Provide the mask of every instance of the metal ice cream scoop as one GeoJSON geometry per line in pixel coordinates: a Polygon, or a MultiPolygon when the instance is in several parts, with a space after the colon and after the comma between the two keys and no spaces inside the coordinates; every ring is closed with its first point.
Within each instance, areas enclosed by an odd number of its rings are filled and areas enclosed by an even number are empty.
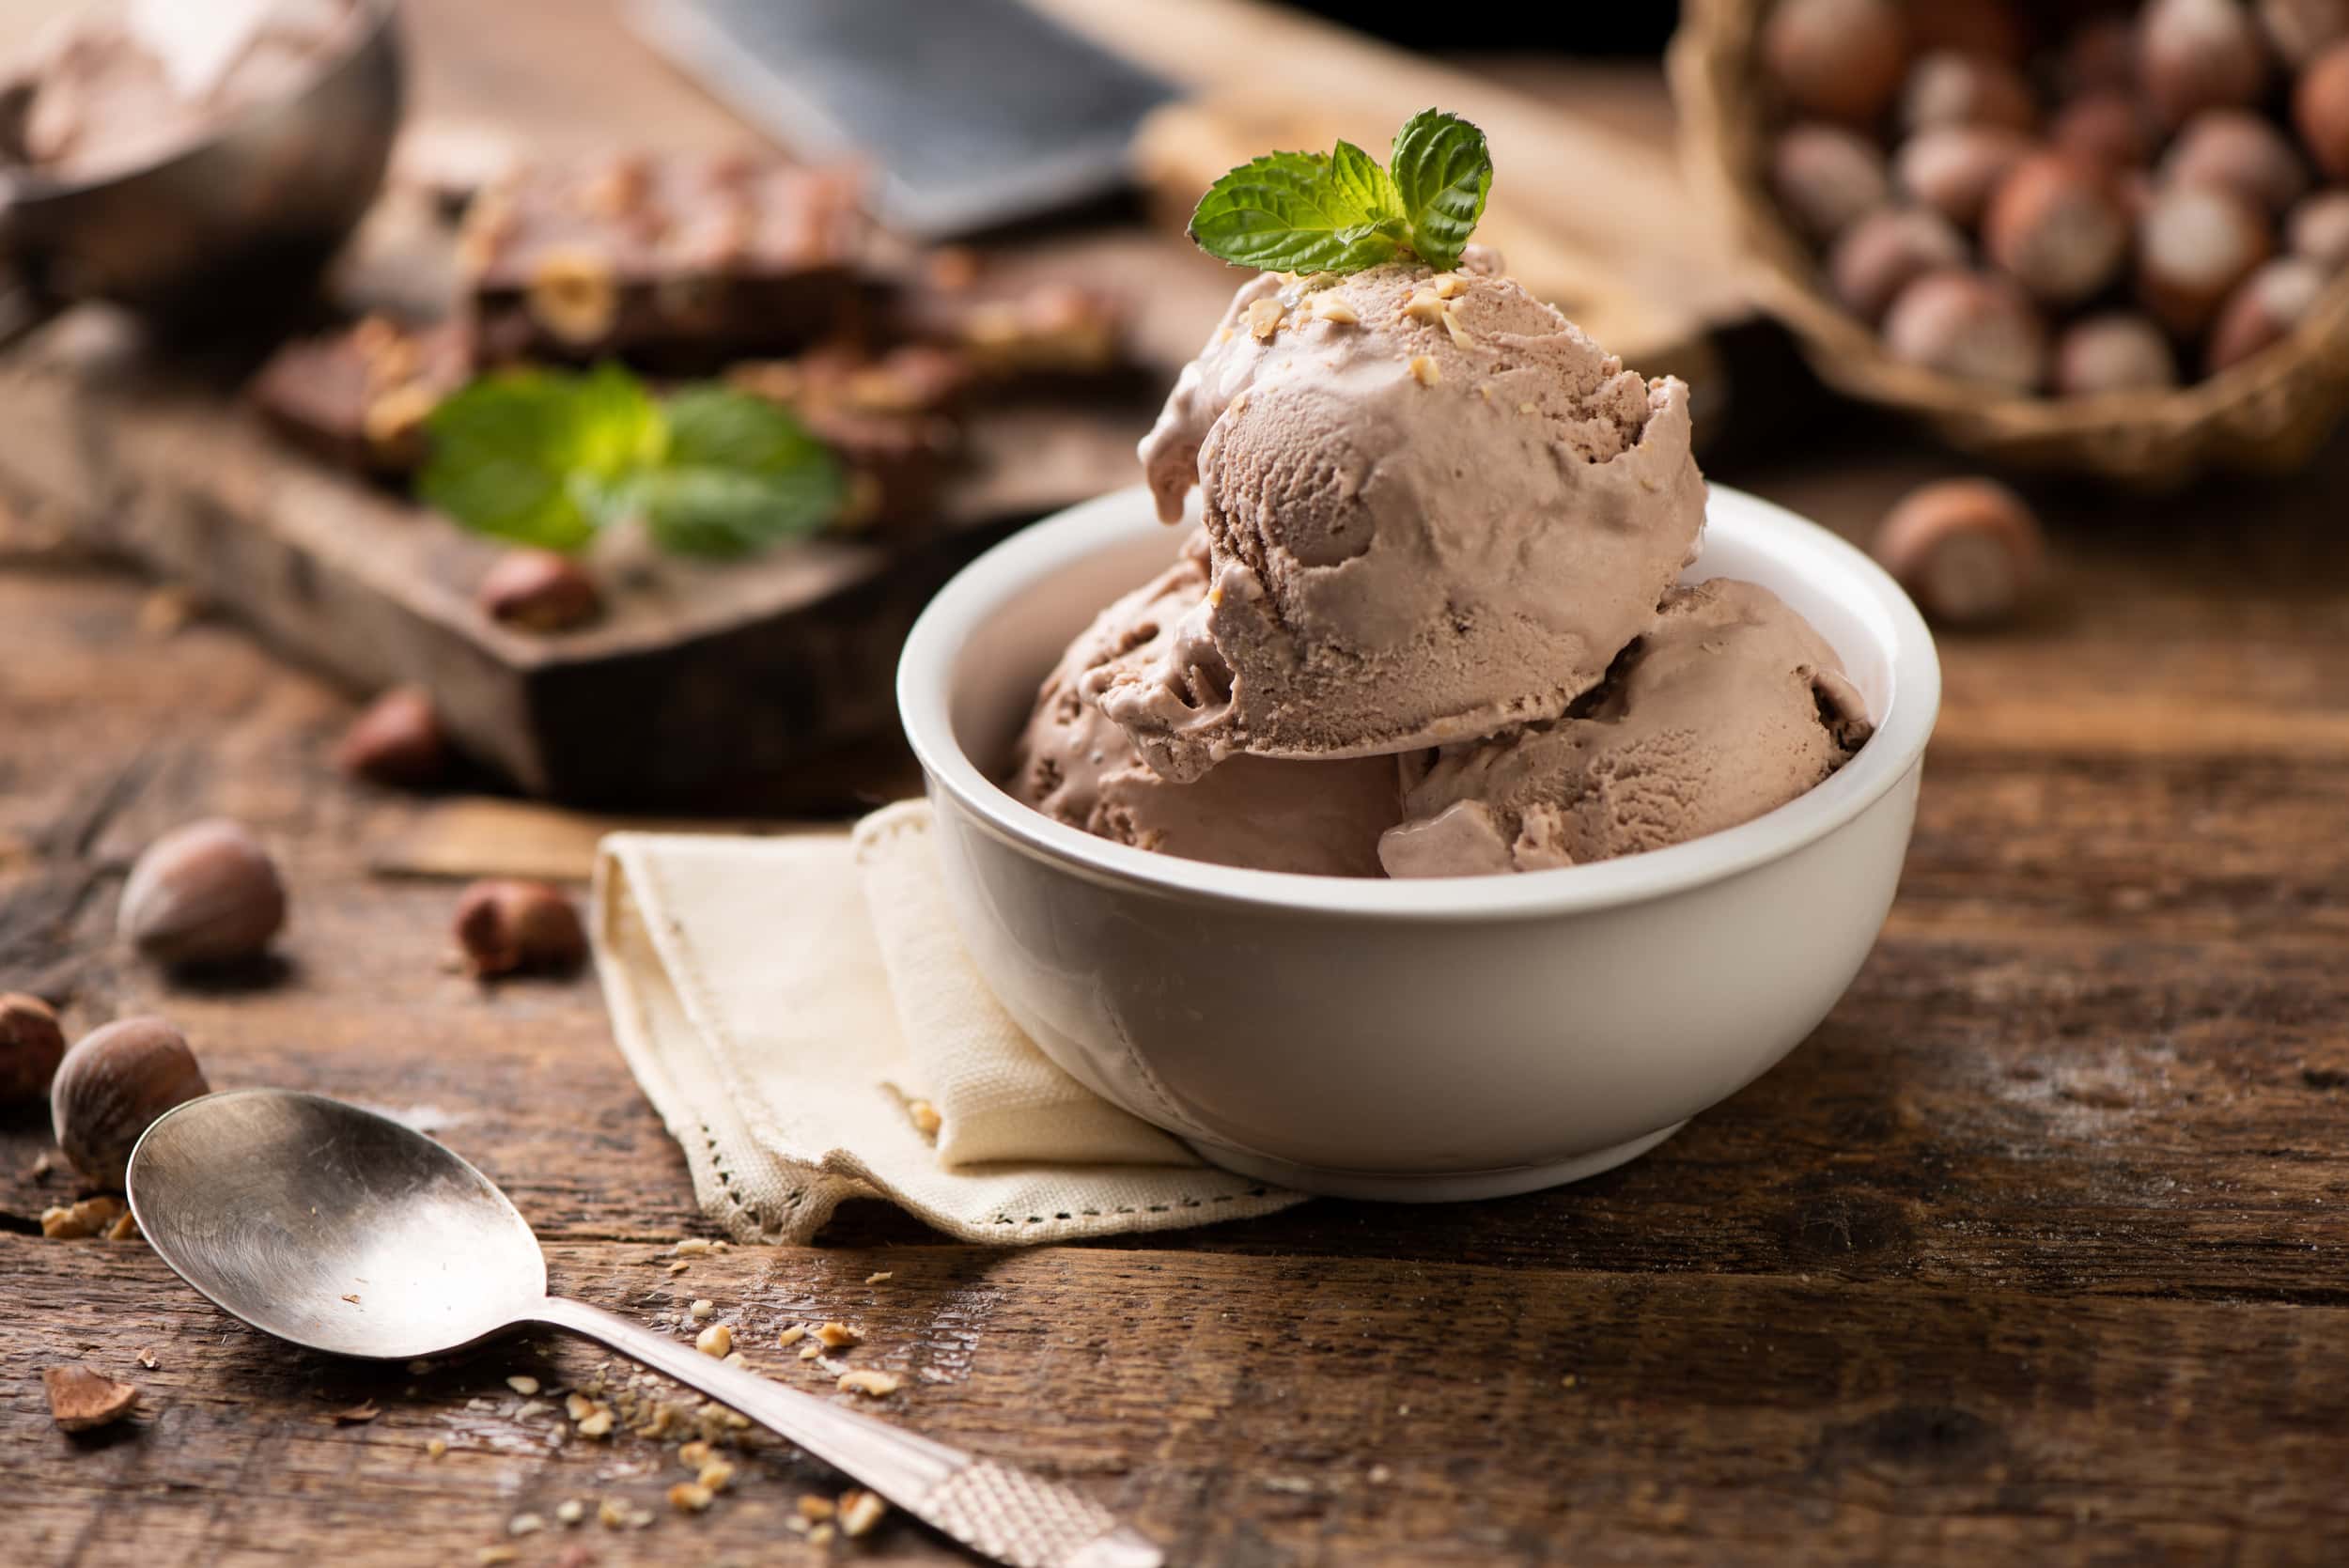
{"type": "Polygon", "coordinates": [[[210,315],[231,302],[266,298],[309,283],[356,225],[380,189],[402,107],[403,63],[393,0],[355,0],[364,15],[350,39],[293,92],[229,115],[209,133],[121,173],[87,179],[29,167],[0,167],[0,349],[78,299],[101,299],[172,321],[210,315]]]}
{"type": "Polygon", "coordinates": [[[599,1309],[548,1293],[544,1258],[527,1223],[495,1185],[454,1153],[395,1121],[320,1095],[268,1089],[219,1093],[179,1105],[148,1127],[129,1161],[129,1201],[142,1234],[170,1266],[218,1307],[259,1329],[318,1351],[389,1361],[450,1353],[510,1330],[547,1324],[595,1339],[739,1411],[965,1545],[1012,1568],[1160,1568],[1162,1553],[1081,1494],[1008,1466],[980,1459],[719,1360],[599,1309]]]}

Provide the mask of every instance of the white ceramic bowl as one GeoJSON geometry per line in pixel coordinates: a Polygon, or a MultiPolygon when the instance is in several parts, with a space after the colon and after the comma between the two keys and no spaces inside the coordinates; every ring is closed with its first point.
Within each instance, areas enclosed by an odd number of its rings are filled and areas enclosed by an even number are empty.
{"type": "Polygon", "coordinates": [[[972,563],[937,596],[910,633],[898,672],[900,715],[926,776],[951,908],[975,963],[1008,1010],[1050,1057],[1097,1093],[1183,1139],[1213,1163],[1307,1191],[1392,1199],[1454,1200],[1528,1190],[1593,1174],[1642,1153],[1777,1063],[1826,1016],[1865,959],[1891,902],[1910,832],[1923,751],[1939,706],[1939,667],[1928,631],[1904,593],[1863,554],[1825,530],[1747,494],[1713,486],[1702,561],[1688,577],[1735,576],[1768,585],[1828,637],[1866,698],[1878,730],[1854,760],[1812,792],[1756,820],[1681,846],[1605,862],[1517,876],[1390,881],[1241,870],[1153,854],[1064,827],[1017,802],[995,783],[1043,675],[1096,611],[1171,561],[1181,535],[1157,522],[1143,489],[1114,492],[1032,526],[972,563]]]}

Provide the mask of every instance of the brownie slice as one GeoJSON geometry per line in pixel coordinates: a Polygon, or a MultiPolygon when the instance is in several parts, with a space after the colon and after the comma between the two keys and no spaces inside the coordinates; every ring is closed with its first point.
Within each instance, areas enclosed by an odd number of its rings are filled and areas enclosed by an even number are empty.
{"type": "Polygon", "coordinates": [[[464,385],[474,372],[469,335],[456,323],[410,330],[374,316],[336,333],[285,344],[267,361],[252,383],[251,394],[267,421],[294,442],[350,471],[382,476],[401,475],[418,466],[425,457],[425,420],[443,398],[464,385]]]}

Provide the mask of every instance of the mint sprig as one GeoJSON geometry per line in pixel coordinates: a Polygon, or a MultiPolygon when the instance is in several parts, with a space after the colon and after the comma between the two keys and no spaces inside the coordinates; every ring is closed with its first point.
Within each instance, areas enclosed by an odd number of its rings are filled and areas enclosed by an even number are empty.
{"type": "Polygon", "coordinates": [[[1252,161],[1219,179],[1200,201],[1188,228],[1200,248],[1229,262],[1276,271],[1353,272],[1411,253],[1439,269],[1455,266],[1484,210],[1493,173],[1485,136],[1474,125],[1455,116],[1431,109],[1411,116],[1394,139],[1387,167],[1354,144],[1340,140],[1332,153],[1275,152],[1252,161]]]}
{"type": "Polygon", "coordinates": [[[713,385],[694,385],[659,401],[628,371],[609,364],[584,374],[521,370],[481,378],[443,401],[427,423],[432,453],[417,482],[419,497],[477,533],[567,552],[583,549],[603,529],[635,519],[665,551],[703,556],[741,555],[781,539],[818,532],[837,516],[846,494],[845,478],[835,457],[787,411],[762,398],[713,385]]]}

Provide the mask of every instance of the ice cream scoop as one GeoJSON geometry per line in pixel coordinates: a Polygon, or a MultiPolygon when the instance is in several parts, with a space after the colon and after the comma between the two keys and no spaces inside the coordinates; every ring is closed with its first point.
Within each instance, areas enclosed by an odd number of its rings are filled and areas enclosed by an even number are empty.
{"type": "Polygon", "coordinates": [[[1379,876],[1379,835],[1400,819],[1397,768],[1385,757],[1315,763],[1238,756],[1191,784],[1172,783],[1147,767],[1127,736],[1079,691],[1085,673],[1120,654],[1161,649],[1174,631],[1176,617],[1200,601],[1209,577],[1205,536],[1193,534],[1174,566],[1109,607],[1076,639],[1045,681],[1015,753],[1011,793],[1056,820],[1105,838],[1179,857],[1236,866],[1339,876],[1379,876]]]}
{"type": "Polygon", "coordinates": [[[1849,759],[1871,734],[1864,703],[1820,634],[1766,587],[1719,578],[1672,594],[1653,629],[1625,650],[1605,683],[1561,719],[1532,723],[1486,739],[1415,754],[1403,760],[1405,820],[1382,836],[1379,858],[1392,877],[1460,876],[1551,868],[1663,847],[1749,821],[1807,792],[1849,759]]]}
{"type": "Polygon", "coordinates": [[[1417,262],[1391,263],[1343,277],[1265,274],[1241,287],[1209,344],[1187,370],[1140,452],[1162,519],[1175,520],[1195,481],[1212,552],[1209,586],[1166,635],[1089,672],[1082,688],[1161,775],[1187,782],[1232,756],[1329,759],[1398,753],[1560,716],[1654,620],[1659,601],[1697,546],[1705,489],[1690,453],[1688,388],[1677,380],[1643,380],[1472,248],[1459,272],[1439,273],[1417,262]]]}

